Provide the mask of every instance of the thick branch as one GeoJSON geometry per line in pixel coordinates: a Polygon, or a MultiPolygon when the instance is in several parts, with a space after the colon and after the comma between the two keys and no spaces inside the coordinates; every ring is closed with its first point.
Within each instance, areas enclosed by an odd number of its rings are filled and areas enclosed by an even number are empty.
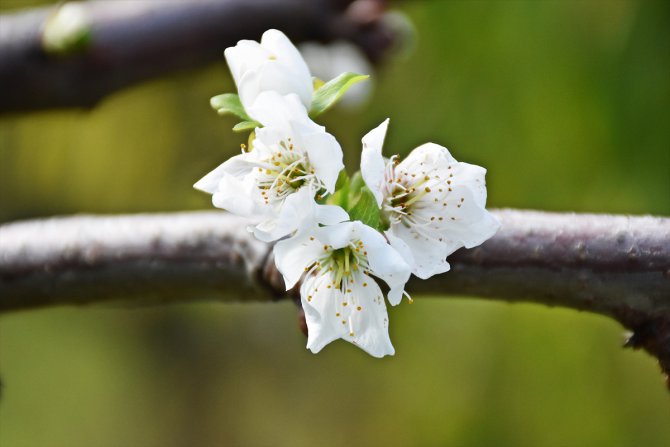
{"type": "MultiPolygon", "coordinates": [[[[79,216],[22,222],[0,226],[0,312],[53,305],[94,303],[112,299],[141,304],[151,300],[269,300],[281,295],[283,283],[273,268],[268,246],[255,240],[245,229],[246,222],[222,212],[187,213],[125,216],[79,216]]],[[[481,246],[471,250],[461,250],[450,257],[452,271],[426,281],[412,280],[407,288],[412,294],[467,295],[514,301],[525,301],[590,311],[612,317],[635,332],[630,344],[643,347],[659,357],[666,372],[670,370],[670,218],[548,213],[528,211],[500,210],[495,212],[504,223],[500,232],[481,246]]]]}
{"type": "Polygon", "coordinates": [[[45,49],[42,40],[47,21],[57,11],[57,7],[41,8],[14,14],[0,15],[0,85],[4,86],[0,100],[0,113],[64,107],[92,107],[108,94],[147,79],[221,60],[223,49],[244,38],[257,39],[268,28],[282,28],[294,41],[348,39],[357,44],[373,59],[378,58],[391,44],[392,33],[380,20],[366,21],[365,17],[344,10],[355,0],[192,0],[188,1],[134,0],[121,2],[111,1],[93,1],[80,4],[90,24],[91,38],[88,44],[65,54],[55,54],[45,49]]]}

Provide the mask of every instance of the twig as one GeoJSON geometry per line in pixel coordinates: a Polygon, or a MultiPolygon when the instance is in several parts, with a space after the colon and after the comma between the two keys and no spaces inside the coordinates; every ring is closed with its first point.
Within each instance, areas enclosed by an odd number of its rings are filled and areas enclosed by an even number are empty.
{"type": "Polygon", "coordinates": [[[87,44],[59,54],[44,48],[43,33],[49,18],[58,12],[58,7],[39,8],[19,13],[0,15],[0,84],[4,88],[0,100],[0,113],[67,107],[91,108],[110,93],[151,78],[221,60],[224,49],[245,38],[257,40],[264,31],[270,28],[280,28],[295,41],[347,39],[359,45],[371,59],[378,59],[391,45],[394,33],[380,20],[369,21],[358,13],[356,8],[347,8],[355,0],[192,0],[186,1],[135,0],[126,2],[108,1],[93,1],[79,4],[90,27],[90,38],[87,44]]]}
{"type": "MultiPolygon", "coordinates": [[[[223,300],[271,300],[283,295],[283,283],[273,265],[269,246],[255,240],[246,230],[247,222],[222,212],[192,212],[188,213],[123,216],[78,216],[21,222],[0,226],[0,312],[55,305],[76,305],[118,300],[132,304],[162,301],[223,300]]],[[[425,281],[411,280],[407,290],[416,295],[467,295],[514,301],[525,301],[589,311],[614,318],[634,333],[628,345],[644,348],[658,358],[665,372],[670,371],[670,218],[584,214],[564,214],[511,210],[496,210],[504,225],[499,233],[481,246],[471,250],[461,250],[450,257],[452,271],[425,281]]]]}

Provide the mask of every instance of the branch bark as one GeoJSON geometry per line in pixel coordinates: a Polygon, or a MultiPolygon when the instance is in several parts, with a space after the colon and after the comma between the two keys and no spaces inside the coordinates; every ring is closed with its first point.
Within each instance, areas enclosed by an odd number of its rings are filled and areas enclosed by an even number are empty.
{"type": "MultiPolygon", "coordinates": [[[[119,216],[78,216],[13,223],[0,226],[0,312],[56,305],[80,305],[116,300],[132,304],[210,299],[225,301],[272,300],[285,295],[282,279],[274,267],[269,245],[256,241],[246,230],[246,221],[222,212],[188,212],[184,213],[119,216]]],[[[643,348],[657,357],[666,373],[670,372],[670,218],[585,214],[565,214],[512,210],[496,210],[504,225],[496,236],[475,249],[458,251],[450,257],[452,271],[425,281],[411,279],[407,291],[416,295],[465,295],[512,301],[524,301],[588,311],[614,318],[634,333],[628,345],[643,348]]]]}
{"type": "Polygon", "coordinates": [[[222,60],[223,49],[244,38],[257,39],[268,28],[280,28],[295,41],[348,39],[361,47],[372,60],[378,59],[393,42],[393,32],[377,17],[361,17],[360,8],[347,8],[356,0],[193,0],[187,1],[136,0],[124,2],[94,1],[79,4],[90,25],[91,38],[87,45],[64,54],[57,54],[44,48],[42,40],[47,21],[58,11],[59,6],[33,9],[27,12],[0,15],[0,85],[4,86],[0,99],[0,113],[67,107],[90,108],[110,93],[148,79],[222,60]]]}

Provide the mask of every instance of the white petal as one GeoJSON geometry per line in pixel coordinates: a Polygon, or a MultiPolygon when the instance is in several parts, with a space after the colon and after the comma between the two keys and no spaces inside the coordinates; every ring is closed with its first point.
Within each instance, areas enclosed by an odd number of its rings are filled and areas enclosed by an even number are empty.
{"type": "Polygon", "coordinates": [[[339,206],[331,205],[322,205],[316,204],[315,220],[319,223],[325,225],[334,225],[349,220],[349,216],[347,212],[339,206]]]}
{"type": "Polygon", "coordinates": [[[315,170],[315,174],[324,184],[328,193],[333,193],[338,176],[340,172],[344,167],[342,150],[335,137],[328,133],[322,128],[317,132],[310,132],[308,129],[293,122],[293,127],[301,129],[300,137],[301,143],[308,155],[309,161],[315,170]]]}
{"type": "Polygon", "coordinates": [[[457,163],[456,159],[451,155],[447,148],[437,144],[428,142],[414,149],[407,157],[404,161],[410,163],[416,160],[422,160],[428,165],[448,164],[457,163]]]}
{"type": "Polygon", "coordinates": [[[368,252],[367,256],[370,270],[373,274],[386,282],[390,289],[388,295],[389,302],[393,305],[399,304],[402,298],[405,284],[408,280],[411,274],[411,268],[398,252],[388,244],[386,240],[382,234],[368,226],[355,222],[359,224],[357,228],[360,240],[364,243],[364,249],[368,252]]]}
{"type": "Polygon", "coordinates": [[[254,235],[260,240],[267,242],[273,241],[290,234],[306,224],[316,225],[314,218],[316,204],[314,201],[314,195],[309,188],[301,188],[296,192],[288,196],[282,204],[278,215],[275,219],[271,219],[256,226],[254,230],[254,235]]]}
{"type": "Polygon", "coordinates": [[[239,86],[243,75],[247,71],[256,69],[267,60],[267,51],[262,48],[258,42],[247,40],[240,40],[236,46],[227,48],[224,52],[225,57],[236,85],[239,86]]]}
{"type": "Polygon", "coordinates": [[[194,188],[210,194],[214,194],[218,190],[220,182],[225,173],[238,177],[246,175],[253,167],[249,159],[251,154],[242,154],[240,155],[234,156],[227,160],[194,184],[194,188]]]}
{"type": "Polygon", "coordinates": [[[382,188],[384,180],[385,163],[382,154],[382,148],[388,125],[389,119],[386,120],[365,135],[362,140],[363,147],[361,157],[361,173],[366,184],[375,197],[377,203],[380,208],[383,199],[382,188]]]}
{"type": "Polygon", "coordinates": [[[293,94],[287,94],[283,95],[275,91],[261,91],[257,96],[252,104],[246,109],[249,116],[258,121],[265,126],[270,127],[277,127],[289,131],[289,120],[309,120],[307,111],[301,103],[297,95],[293,94]]]}
{"type": "Polygon", "coordinates": [[[210,194],[214,194],[218,188],[220,182],[222,178],[226,173],[225,162],[216,168],[212,171],[207,174],[201,179],[193,185],[194,188],[199,190],[210,194]]]}
{"type": "Polygon", "coordinates": [[[357,227],[362,224],[357,221],[355,222],[344,222],[317,229],[315,232],[316,237],[326,245],[330,245],[335,249],[341,248],[347,246],[353,240],[357,239],[357,227]]]}
{"type": "Polygon", "coordinates": [[[348,328],[341,323],[342,317],[336,317],[338,305],[342,302],[342,294],[338,289],[326,287],[332,283],[332,276],[325,274],[306,278],[301,287],[301,300],[308,329],[307,348],[317,354],[325,345],[341,337],[348,328]]]}
{"type": "Polygon", "coordinates": [[[261,45],[269,51],[275,57],[277,62],[286,67],[290,68],[292,72],[291,78],[295,83],[295,87],[291,92],[295,93],[299,96],[305,107],[309,107],[311,103],[312,93],[312,78],[306,63],[298,50],[282,32],[274,29],[270,29],[264,33],[261,40],[261,45]]]}
{"type": "Polygon", "coordinates": [[[260,87],[261,79],[258,70],[251,70],[243,73],[240,80],[237,84],[240,101],[246,112],[252,119],[259,121],[251,111],[253,105],[262,92],[260,87]]]}
{"type": "Polygon", "coordinates": [[[462,243],[467,248],[471,248],[479,245],[494,235],[500,227],[500,223],[498,219],[477,203],[477,195],[473,190],[467,187],[455,186],[451,194],[451,198],[447,200],[448,217],[445,221],[445,233],[449,238],[462,243]]]}
{"type": "Polygon", "coordinates": [[[226,49],[224,53],[237,87],[242,104],[247,109],[252,106],[258,95],[264,91],[274,91],[282,95],[295,93],[304,107],[310,107],[312,95],[312,78],[305,62],[296,48],[284,34],[276,30],[270,30],[263,34],[260,44],[249,40],[242,40],[234,47],[226,49]]]}
{"type": "Polygon", "coordinates": [[[396,236],[393,231],[393,227],[384,233],[384,234],[389,243],[402,258],[405,262],[407,264],[411,267],[415,264],[415,260],[414,255],[411,249],[407,243],[403,239],[396,236]]]}
{"type": "Polygon", "coordinates": [[[332,287],[333,275],[323,274],[307,278],[301,288],[301,298],[308,329],[308,337],[307,348],[316,353],[329,343],[340,338],[356,345],[375,357],[395,354],[388,333],[388,317],[381,289],[373,279],[359,272],[354,278],[353,283],[349,283],[345,292],[332,287]]]}
{"type": "Polygon", "coordinates": [[[450,266],[446,260],[446,257],[457,249],[463,246],[462,243],[451,241],[444,238],[442,242],[424,237],[413,232],[411,228],[408,228],[402,224],[394,225],[386,234],[392,246],[400,252],[404,254],[404,250],[408,250],[412,253],[404,258],[412,268],[413,274],[422,279],[426,279],[436,274],[443,273],[449,270],[450,266]]]}
{"type": "Polygon", "coordinates": [[[485,183],[486,168],[461,162],[455,165],[452,170],[454,176],[452,180],[454,184],[467,187],[473,192],[473,198],[478,206],[485,207],[487,197],[486,182],[485,183]]]}
{"type": "Polygon", "coordinates": [[[255,185],[251,182],[245,182],[236,177],[225,173],[220,180],[218,187],[212,197],[213,205],[219,208],[224,209],[232,213],[243,217],[256,218],[267,217],[268,211],[268,207],[263,206],[254,200],[256,190],[255,185]]]}
{"type": "Polygon", "coordinates": [[[274,247],[273,251],[277,268],[283,275],[287,290],[291,289],[298,281],[305,271],[305,269],[315,262],[323,250],[322,244],[317,239],[311,240],[309,236],[306,235],[301,237],[295,237],[277,242],[274,247]]]}
{"type": "Polygon", "coordinates": [[[354,300],[351,306],[350,320],[351,324],[351,332],[345,335],[344,339],[351,342],[360,347],[373,356],[378,358],[387,355],[394,355],[395,351],[390,340],[388,329],[389,321],[383,294],[376,281],[362,273],[355,277],[351,296],[354,300]]]}

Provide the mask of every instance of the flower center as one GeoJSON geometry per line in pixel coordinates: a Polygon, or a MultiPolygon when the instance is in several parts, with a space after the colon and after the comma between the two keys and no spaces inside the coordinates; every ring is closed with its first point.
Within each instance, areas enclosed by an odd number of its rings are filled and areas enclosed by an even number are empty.
{"type": "Polygon", "coordinates": [[[334,249],[330,246],[326,245],[323,246],[324,253],[309,270],[311,272],[331,272],[333,279],[331,286],[340,289],[345,292],[349,283],[352,279],[352,275],[356,272],[362,271],[367,274],[369,269],[367,257],[367,252],[362,241],[352,241],[345,247],[334,249]]]}
{"type": "Polygon", "coordinates": [[[414,204],[431,192],[431,188],[426,184],[432,179],[427,175],[423,175],[419,176],[402,171],[396,172],[395,166],[398,159],[394,157],[387,165],[383,207],[392,223],[398,223],[411,217],[413,213],[414,204]]]}
{"type": "Polygon", "coordinates": [[[265,203],[269,204],[284,200],[290,194],[307,184],[315,184],[317,192],[321,187],[321,183],[315,175],[315,171],[305,154],[295,149],[290,137],[285,141],[281,140],[276,150],[272,151],[271,155],[258,163],[258,187],[261,191],[261,195],[265,203]]]}

